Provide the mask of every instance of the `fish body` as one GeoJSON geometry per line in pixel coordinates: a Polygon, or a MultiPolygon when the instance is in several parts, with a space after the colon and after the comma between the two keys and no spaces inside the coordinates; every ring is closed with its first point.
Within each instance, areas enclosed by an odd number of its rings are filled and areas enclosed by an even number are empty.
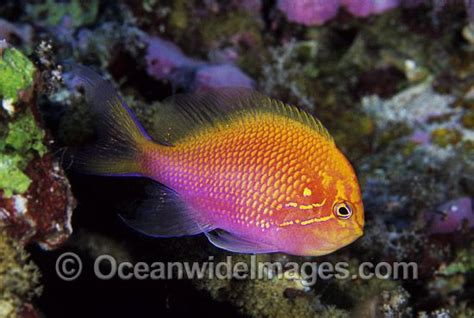
{"type": "Polygon", "coordinates": [[[336,146],[330,135],[317,119],[302,111],[252,91],[241,89],[225,89],[175,98],[164,103],[163,117],[159,125],[158,142],[154,142],[139,125],[126,105],[107,83],[85,68],[75,71],[85,84],[87,98],[93,105],[102,104],[97,113],[108,127],[92,152],[77,154],[78,161],[86,172],[109,175],[139,175],[154,179],[159,185],[155,196],[134,218],[124,220],[138,230],[153,236],[178,236],[205,233],[211,242],[217,246],[232,251],[246,253],[281,252],[297,255],[323,255],[334,251],[352,242],[363,234],[364,212],[357,178],[350,163],[336,146]]]}

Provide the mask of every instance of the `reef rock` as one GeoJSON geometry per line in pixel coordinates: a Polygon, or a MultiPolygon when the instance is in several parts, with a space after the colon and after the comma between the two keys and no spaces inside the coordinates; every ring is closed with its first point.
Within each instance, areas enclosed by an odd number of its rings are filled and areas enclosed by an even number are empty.
{"type": "Polygon", "coordinates": [[[59,163],[54,157],[50,149],[52,141],[47,132],[41,127],[41,119],[36,108],[35,97],[35,89],[37,82],[36,70],[32,63],[19,51],[11,47],[3,40],[0,55],[0,94],[3,98],[0,113],[0,230],[5,230],[10,238],[24,245],[31,242],[39,243],[44,249],[51,249],[58,246],[67,239],[72,231],[70,221],[74,203],[69,184],[59,163]]]}

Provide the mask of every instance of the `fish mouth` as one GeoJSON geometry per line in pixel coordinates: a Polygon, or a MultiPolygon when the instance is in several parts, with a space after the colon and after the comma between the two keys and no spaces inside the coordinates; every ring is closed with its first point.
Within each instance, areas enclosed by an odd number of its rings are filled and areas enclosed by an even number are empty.
{"type": "Polygon", "coordinates": [[[336,250],[346,246],[352,243],[364,235],[363,227],[358,224],[354,224],[354,226],[350,228],[347,232],[342,235],[338,235],[332,240],[328,242],[328,247],[331,246],[333,250],[336,250]]]}
{"type": "Polygon", "coordinates": [[[350,244],[355,241],[363,235],[363,230],[353,231],[353,230],[348,233],[344,235],[339,235],[334,238],[334,240],[327,240],[323,242],[320,242],[314,246],[308,247],[303,251],[301,255],[312,256],[319,256],[329,254],[342,248],[350,244]]]}

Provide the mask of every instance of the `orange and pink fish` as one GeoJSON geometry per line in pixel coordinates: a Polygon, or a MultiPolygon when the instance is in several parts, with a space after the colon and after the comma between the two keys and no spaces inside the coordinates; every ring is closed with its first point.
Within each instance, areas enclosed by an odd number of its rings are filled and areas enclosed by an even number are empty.
{"type": "Polygon", "coordinates": [[[243,253],[257,253],[280,252],[296,255],[314,256],[327,254],[347,245],[363,235],[364,211],[359,184],[353,168],[319,120],[304,111],[251,90],[238,88],[224,88],[186,95],[175,95],[162,103],[155,128],[155,141],[145,132],[123,100],[109,83],[87,68],[76,65],[73,72],[84,88],[86,98],[99,122],[97,144],[73,154],[73,160],[79,169],[88,173],[113,176],[141,176],[156,180],[155,198],[146,208],[140,209],[132,219],[124,219],[127,224],[145,234],[158,237],[174,237],[204,233],[212,244],[226,250],[243,253]]]}

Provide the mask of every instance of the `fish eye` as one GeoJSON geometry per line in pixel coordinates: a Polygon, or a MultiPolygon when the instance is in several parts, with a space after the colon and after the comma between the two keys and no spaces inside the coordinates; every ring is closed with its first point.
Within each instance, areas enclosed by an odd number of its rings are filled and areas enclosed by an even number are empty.
{"type": "Polygon", "coordinates": [[[341,219],[349,219],[352,215],[352,210],[348,203],[344,202],[340,202],[334,206],[334,212],[337,217],[341,219]]]}

